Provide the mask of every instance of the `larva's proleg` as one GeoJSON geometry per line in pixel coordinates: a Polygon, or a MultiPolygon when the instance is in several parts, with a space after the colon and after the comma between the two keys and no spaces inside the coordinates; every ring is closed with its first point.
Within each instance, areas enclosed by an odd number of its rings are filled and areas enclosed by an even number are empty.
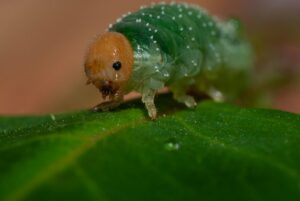
{"type": "Polygon", "coordinates": [[[173,93],[175,99],[192,108],[196,103],[193,97],[186,95],[186,91],[192,86],[218,100],[226,99],[231,100],[237,97],[243,90],[247,86],[252,68],[252,52],[249,44],[244,38],[240,25],[236,20],[222,21],[210,15],[204,10],[194,5],[173,3],[169,4],[162,3],[148,7],[143,7],[139,11],[125,15],[112,25],[106,33],[96,38],[90,47],[86,57],[85,68],[89,83],[93,83],[100,91],[104,100],[109,101],[97,107],[104,109],[113,107],[123,100],[123,95],[133,90],[141,93],[150,117],[156,119],[156,109],[154,103],[154,97],[156,92],[167,85],[173,93]]]}

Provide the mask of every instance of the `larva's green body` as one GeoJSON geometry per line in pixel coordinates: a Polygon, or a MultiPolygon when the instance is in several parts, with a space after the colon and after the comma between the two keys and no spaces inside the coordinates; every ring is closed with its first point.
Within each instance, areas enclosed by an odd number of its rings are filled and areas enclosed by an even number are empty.
{"type": "Polygon", "coordinates": [[[150,90],[156,91],[165,86],[169,86],[175,94],[180,100],[180,95],[186,92],[186,88],[192,85],[212,96],[219,95],[214,92],[221,92],[228,99],[234,99],[247,86],[250,76],[252,64],[252,54],[251,49],[248,43],[243,37],[239,25],[236,20],[221,21],[210,15],[205,11],[198,7],[186,4],[159,4],[149,7],[143,8],[136,12],[117,20],[117,23],[111,26],[109,31],[122,33],[130,42],[134,51],[134,62],[133,71],[127,87],[128,91],[135,90],[145,94],[150,90]]]}

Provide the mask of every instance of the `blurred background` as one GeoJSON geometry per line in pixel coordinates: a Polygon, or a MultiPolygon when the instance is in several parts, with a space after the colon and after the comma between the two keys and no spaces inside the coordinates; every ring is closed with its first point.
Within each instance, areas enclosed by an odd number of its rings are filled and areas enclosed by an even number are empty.
{"type": "MultiPolygon", "coordinates": [[[[148,5],[154,1],[140,0],[132,0],[128,1],[114,0],[107,1],[101,0],[28,0],[24,1],[16,0],[0,1],[0,114],[4,115],[49,113],[83,109],[96,105],[99,101],[100,95],[94,87],[85,85],[86,80],[83,69],[83,58],[88,45],[96,34],[101,33],[122,14],[139,9],[140,5],[148,5]]],[[[213,14],[224,18],[232,16],[237,16],[243,21],[257,54],[257,66],[272,71],[279,69],[289,72],[293,75],[293,81],[276,90],[273,108],[300,113],[300,79],[297,79],[300,71],[300,0],[228,0],[224,1],[214,0],[195,0],[186,2],[194,3],[204,7],[213,14]]]]}

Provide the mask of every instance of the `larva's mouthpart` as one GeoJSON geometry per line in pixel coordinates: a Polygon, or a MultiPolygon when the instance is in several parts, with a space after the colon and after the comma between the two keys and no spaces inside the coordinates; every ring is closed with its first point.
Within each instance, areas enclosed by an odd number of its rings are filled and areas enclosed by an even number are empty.
{"type": "Polygon", "coordinates": [[[85,71],[88,78],[88,83],[93,83],[97,87],[104,98],[109,97],[110,99],[114,99],[114,95],[126,85],[126,83],[129,79],[131,75],[133,62],[133,50],[127,38],[123,35],[119,33],[115,32],[107,32],[97,38],[90,46],[87,53],[85,63],[85,71]]]}

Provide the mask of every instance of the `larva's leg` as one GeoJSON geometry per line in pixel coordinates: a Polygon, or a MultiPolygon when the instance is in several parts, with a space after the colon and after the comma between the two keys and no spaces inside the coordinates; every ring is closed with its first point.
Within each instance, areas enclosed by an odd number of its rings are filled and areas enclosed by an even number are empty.
{"type": "Polygon", "coordinates": [[[223,102],[225,101],[225,97],[223,93],[215,88],[214,87],[210,87],[208,91],[208,94],[214,101],[219,102],[223,102]]]}
{"type": "Polygon", "coordinates": [[[157,111],[154,103],[154,100],[156,92],[155,90],[149,90],[147,91],[142,93],[142,101],[145,105],[147,109],[148,113],[148,114],[152,120],[156,119],[157,115],[157,111]]]}
{"type": "Polygon", "coordinates": [[[191,96],[184,93],[174,93],[173,91],[173,96],[176,101],[183,103],[188,107],[191,108],[191,107],[195,107],[197,104],[194,98],[194,97],[191,96]]]}
{"type": "Polygon", "coordinates": [[[122,102],[122,100],[113,100],[115,101],[104,102],[97,105],[93,108],[93,111],[108,111],[119,106],[122,102]]]}
{"type": "Polygon", "coordinates": [[[110,97],[111,99],[110,101],[101,103],[95,106],[92,110],[95,111],[108,111],[119,106],[123,101],[124,94],[121,92],[119,92],[110,97]]]}
{"type": "Polygon", "coordinates": [[[177,101],[181,103],[184,103],[187,107],[192,108],[190,107],[195,107],[197,104],[193,96],[187,95],[186,90],[187,92],[188,86],[181,82],[177,82],[179,83],[173,84],[174,85],[170,86],[170,90],[171,90],[173,94],[173,98],[177,101]]]}

